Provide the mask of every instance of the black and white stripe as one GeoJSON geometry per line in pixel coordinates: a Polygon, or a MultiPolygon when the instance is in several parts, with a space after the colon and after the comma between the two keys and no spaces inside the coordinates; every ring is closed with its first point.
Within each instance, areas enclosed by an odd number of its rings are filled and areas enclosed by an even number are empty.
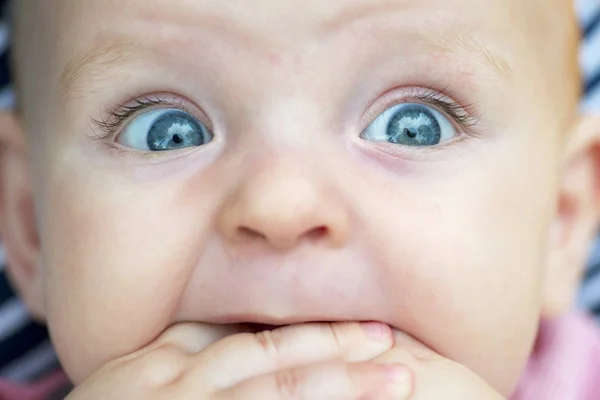
{"type": "MultiPolygon", "coordinates": [[[[600,0],[578,0],[577,5],[582,21],[582,27],[584,38],[580,52],[581,68],[584,81],[584,89],[585,95],[582,101],[582,109],[591,112],[600,112],[600,0]]],[[[600,321],[600,235],[593,248],[589,264],[580,293],[580,306],[591,310],[600,321]]]]}
{"type": "Polygon", "coordinates": [[[581,47],[580,54],[581,66],[584,83],[585,96],[582,102],[582,107],[587,110],[591,110],[596,111],[600,109],[600,1],[596,0],[579,0],[577,3],[582,19],[582,29],[584,36],[584,40],[581,47]]]}

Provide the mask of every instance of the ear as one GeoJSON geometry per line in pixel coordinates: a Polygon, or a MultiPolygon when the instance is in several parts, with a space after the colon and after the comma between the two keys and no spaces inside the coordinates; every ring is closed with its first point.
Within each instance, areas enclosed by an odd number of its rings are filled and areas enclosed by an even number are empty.
{"type": "Polygon", "coordinates": [[[582,116],[565,142],[566,149],[559,189],[559,202],[550,241],[550,253],[546,272],[544,301],[542,313],[544,318],[554,318],[566,312],[573,306],[582,276],[600,220],[600,116],[582,116]]]}
{"type": "Polygon", "coordinates": [[[17,120],[12,114],[5,112],[0,112],[0,232],[7,254],[9,278],[34,316],[43,319],[43,306],[40,273],[40,246],[35,221],[33,202],[24,136],[17,120]]]}

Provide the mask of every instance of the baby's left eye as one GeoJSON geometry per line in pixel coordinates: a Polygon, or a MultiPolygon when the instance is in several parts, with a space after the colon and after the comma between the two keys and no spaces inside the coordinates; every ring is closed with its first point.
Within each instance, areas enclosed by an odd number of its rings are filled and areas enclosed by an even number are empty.
{"type": "Polygon", "coordinates": [[[183,111],[175,109],[155,109],[139,116],[129,123],[118,137],[117,142],[130,148],[142,151],[149,151],[153,152],[174,150],[187,147],[200,146],[207,144],[213,140],[213,136],[206,126],[191,115],[183,111]]]}
{"type": "Polygon", "coordinates": [[[451,139],[457,135],[456,130],[451,122],[440,112],[432,108],[422,104],[414,104],[410,103],[397,105],[386,110],[373,121],[365,130],[361,135],[361,138],[378,142],[387,142],[400,145],[416,147],[429,147],[434,146],[451,139]]]}

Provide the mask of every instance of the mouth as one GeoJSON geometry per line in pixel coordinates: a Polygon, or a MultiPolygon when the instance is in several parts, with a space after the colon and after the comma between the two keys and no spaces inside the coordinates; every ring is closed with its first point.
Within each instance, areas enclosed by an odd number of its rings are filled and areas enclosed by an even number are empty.
{"type": "Polygon", "coordinates": [[[272,325],[257,323],[239,323],[240,332],[249,333],[258,333],[266,331],[271,331],[283,327],[290,325],[272,325]]]}
{"type": "Polygon", "coordinates": [[[232,324],[230,324],[236,326],[236,331],[243,333],[258,333],[266,331],[270,331],[285,327],[294,325],[311,324],[327,323],[340,322],[349,322],[347,321],[312,321],[296,321],[291,323],[279,324],[270,324],[251,322],[243,322],[232,324]]]}
{"type": "Polygon", "coordinates": [[[363,322],[376,321],[386,323],[385,321],[371,318],[364,318],[364,316],[345,314],[347,315],[331,315],[319,314],[287,316],[284,317],[280,316],[275,317],[271,315],[259,314],[232,314],[226,315],[214,316],[210,319],[202,321],[211,324],[224,326],[230,328],[232,332],[245,333],[257,333],[274,330],[288,326],[308,324],[322,324],[350,322],[363,322]]]}

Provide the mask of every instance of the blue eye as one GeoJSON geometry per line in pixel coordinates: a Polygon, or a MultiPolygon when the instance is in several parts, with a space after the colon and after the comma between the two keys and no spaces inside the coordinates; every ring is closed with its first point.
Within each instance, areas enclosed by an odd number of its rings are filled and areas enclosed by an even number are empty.
{"type": "Polygon", "coordinates": [[[377,117],[360,136],[364,139],[379,142],[387,142],[404,146],[421,147],[429,147],[434,146],[451,139],[456,135],[456,131],[451,122],[444,115],[430,107],[420,104],[401,104],[390,108],[377,117]]]}
{"type": "Polygon", "coordinates": [[[201,146],[210,143],[213,139],[212,133],[207,129],[205,125],[189,114],[180,110],[174,109],[156,109],[139,116],[130,123],[119,136],[117,140],[120,144],[137,150],[154,152],[174,150],[188,147],[201,146]]]}

